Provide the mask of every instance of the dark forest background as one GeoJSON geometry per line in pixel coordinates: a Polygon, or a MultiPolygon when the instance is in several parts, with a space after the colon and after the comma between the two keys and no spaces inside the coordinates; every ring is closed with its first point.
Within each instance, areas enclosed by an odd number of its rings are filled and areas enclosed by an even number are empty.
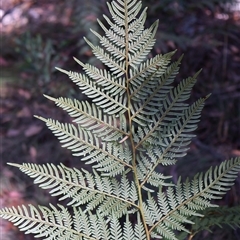
{"type": "MultiPolygon", "coordinates": [[[[90,33],[89,28],[101,31],[96,22],[97,18],[102,19],[102,14],[109,14],[104,0],[37,0],[7,0],[1,2],[0,11],[1,42],[0,63],[0,95],[1,99],[0,112],[0,144],[1,161],[0,166],[0,207],[15,206],[28,203],[45,205],[56,200],[33,184],[31,180],[15,169],[6,165],[7,162],[52,163],[56,164],[61,162],[68,166],[82,167],[78,158],[72,156],[68,150],[62,148],[57,140],[41,121],[35,119],[32,115],[39,115],[53,118],[63,121],[71,121],[64,113],[43,97],[43,93],[56,97],[63,96],[81,99],[85,98],[66,76],[56,71],[55,66],[71,70],[81,71],[80,67],[75,62],[72,57],[76,57],[85,62],[89,62],[98,65],[90,50],[81,38],[85,36],[97,45],[97,39],[90,33]]],[[[200,97],[212,93],[205,106],[199,126],[187,156],[180,160],[176,166],[170,170],[175,179],[180,175],[186,178],[217,164],[226,159],[240,155],[240,2],[236,0],[143,0],[143,5],[148,7],[148,16],[146,25],[153,23],[156,19],[160,20],[154,48],[152,54],[163,53],[178,49],[174,59],[185,53],[176,83],[182,79],[192,75],[201,68],[203,69],[194,88],[190,102],[194,101],[200,97]]],[[[8,222],[2,221],[0,225],[1,240],[24,239],[31,240],[32,236],[24,235],[8,222]]],[[[240,232],[227,227],[223,229],[214,229],[215,235],[204,232],[204,239],[224,239],[235,240],[240,239],[240,232]]],[[[217,202],[221,205],[234,206],[240,205],[240,177],[236,184],[223,199],[217,202]]]]}

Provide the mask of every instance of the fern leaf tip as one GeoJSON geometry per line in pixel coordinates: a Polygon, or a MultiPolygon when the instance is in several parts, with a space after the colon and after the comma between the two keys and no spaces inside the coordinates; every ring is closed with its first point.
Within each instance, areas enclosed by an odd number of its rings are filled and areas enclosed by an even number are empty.
{"type": "Polygon", "coordinates": [[[55,67],[55,69],[57,69],[59,71],[64,73],[68,75],[70,73],[68,71],[58,67],[55,67]]]}
{"type": "Polygon", "coordinates": [[[206,101],[212,94],[213,93],[209,93],[205,98],[206,101]]]}
{"type": "Polygon", "coordinates": [[[9,163],[8,161],[7,165],[17,167],[23,166],[21,164],[13,163],[9,163]]]}
{"type": "Polygon", "coordinates": [[[80,60],[75,57],[72,58],[79,64],[79,65],[83,67],[84,65],[80,60]]]}
{"type": "Polygon", "coordinates": [[[47,121],[47,119],[43,117],[36,115],[34,115],[34,117],[45,122],[47,121]]]}
{"type": "Polygon", "coordinates": [[[52,97],[45,94],[43,94],[44,97],[50,100],[55,102],[56,100],[56,99],[52,97]]]}
{"type": "Polygon", "coordinates": [[[197,78],[200,73],[202,72],[202,68],[200,69],[194,74],[193,78],[197,78]]]}

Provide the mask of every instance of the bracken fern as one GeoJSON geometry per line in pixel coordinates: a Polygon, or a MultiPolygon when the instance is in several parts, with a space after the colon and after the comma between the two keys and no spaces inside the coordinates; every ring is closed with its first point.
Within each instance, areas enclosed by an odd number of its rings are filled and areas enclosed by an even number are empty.
{"type": "MultiPolygon", "coordinates": [[[[192,180],[188,179],[182,181],[180,177],[175,184],[168,175],[159,172],[159,166],[163,167],[175,164],[178,158],[184,156],[193,137],[205,102],[208,97],[201,98],[191,105],[186,103],[199,73],[182,81],[174,88],[172,84],[178,72],[182,56],[175,62],[171,62],[172,52],[146,59],[155,42],[154,38],[158,25],[157,21],[148,28],[144,28],[146,17],[146,8],[141,12],[141,0],[116,0],[108,3],[111,19],[104,15],[105,23],[97,21],[105,34],[103,36],[96,32],[92,31],[99,40],[99,46],[95,46],[89,40],[85,39],[95,56],[106,66],[104,70],[75,59],[82,68],[84,73],[78,73],[61,69],[92,101],[81,101],[64,98],[46,97],[68,113],[74,119],[72,123],[61,123],[55,120],[36,116],[42,120],[65,147],[69,149],[84,162],[92,166],[91,173],[85,169],[68,168],[62,164],[56,166],[52,164],[41,165],[35,164],[11,164],[34,179],[34,183],[45,189],[49,189],[52,196],[58,196],[60,201],[68,199],[67,206],[24,206],[0,209],[0,216],[14,223],[20,230],[45,239],[126,239],[177,239],[192,238],[200,230],[207,229],[214,224],[228,224],[237,228],[240,223],[240,217],[234,217],[233,210],[210,210],[216,206],[210,200],[219,199],[232,187],[240,169],[240,158],[230,159],[204,173],[197,173],[192,180]],[[214,221],[208,213],[213,212],[217,216],[214,221]],[[229,217],[221,218],[225,213],[229,217]]],[[[234,211],[240,212],[237,206],[234,211]]]]}

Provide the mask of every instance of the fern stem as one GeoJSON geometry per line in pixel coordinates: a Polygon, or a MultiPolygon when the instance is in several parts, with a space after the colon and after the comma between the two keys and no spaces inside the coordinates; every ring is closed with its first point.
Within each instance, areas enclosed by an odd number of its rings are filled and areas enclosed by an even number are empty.
{"type": "Polygon", "coordinates": [[[192,240],[194,236],[192,233],[190,236],[189,234],[188,240],[192,240]]]}
{"type": "Polygon", "coordinates": [[[138,207],[141,217],[145,231],[147,240],[150,240],[150,237],[147,224],[144,217],[142,195],[141,186],[138,179],[137,174],[136,149],[135,144],[133,138],[132,125],[131,106],[130,88],[129,73],[129,68],[130,64],[129,59],[129,35],[128,28],[129,30],[128,21],[128,11],[127,0],[124,1],[125,9],[125,56],[126,60],[125,73],[126,78],[127,96],[127,109],[130,133],[129,137],[132,149],[132,168],[134,176],[134,178],[137,190],[139,199],[138,207]]]}

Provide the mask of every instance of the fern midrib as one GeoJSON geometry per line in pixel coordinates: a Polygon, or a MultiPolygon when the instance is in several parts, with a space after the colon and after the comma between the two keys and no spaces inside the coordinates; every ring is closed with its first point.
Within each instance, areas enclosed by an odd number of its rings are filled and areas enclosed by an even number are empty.
{"type": "MultiPolygon", "coordinates": [[[[84,85],[85,89],[87,85],[88,89],[90,89],[97,93],[100,96],[102,96],[115,104],[126,110],[127,110],[126,106],[125,106],[117,101],[115,99],[108,95],[102,92],[100,88],[99,90],[94,84],[92,81],[93,86],[89,83],[90,82],[92,82],[86,77],[88,80],[89,82],[86,82],[86,81],[75,76],[74,77],[74,72],[70,72],[72,71],[68,72],[69,77],[80,87],[81,90],[83,84],[84,85]]],[[[80,75],[79,73],[78,75],[80,75]]]]}
{"type": "Polygon", "coordinates": [[[86,87],[96,93],[100,96],[103,96],[104,99],[108,99],[111,102],[119,106],[123,109],[127,110],[126,106],[120,103],[110,96],[104,93],[93,84],[95,83],[91,81],[86,75],[82,75],[82,74],[70,71],[66,71],[66,70],[59,68],[55,68],[69,76],[70,79],[79,86],[80,89],[84,88],[83,87],[83,85],[85,89],[86,87]],[[84,80],[84,78],[85,76],[86,80],[84,80]],[[90,84],[91,82],[92,84],[92,85],[90,84]]]}
{"type": "Polygon", "coordinates": [[[111,65],[118,69],[120,70],[118,71],[124,72],[126,71],[120,66],[120,65],[115,62],[117,61],[112,60],[112,59],[108,53],[100,51],[103,49],[97,46],[95,46],[89,42],[86,38],[84,38],[85,40],[89,45],[91,47],[93,51],[96,55],[96,56],[99,55],[99,58],[104,62],[108,64],[109,67],[111,65]]]}
{"type": "MultiPolygon", "coordinates": [[[[122,85],[110,80],[111,79],[106,78],[103,74],[99,74],[99,72],[95,70],[97,69],[96,67],[89,64],[85,64],[78,60],[79,59],[74,58],[75,61],[81,66],[82,66],[85,71],[87,70],[92,73],[99,76],[100,79],[102,79],[107,82],[111,83],[111,84],[123,89],[124,90],[126,90],[126,87],[122,86],[122,85]]],[[[112,74],[111,77],[113,77],[112,74]]],[[[97,81],[96,84],[98,84],[97,81]]]]}
{"type": "MultiPolygon", "coordinates": [[[[136,59],[139,59],[146,49],[146,46],[149,46],[149,43],[153,40],[156,30],[157,24],[158,26],[158,21],[156,21],[151,27],[144,31],[143,30],[144,34],[141,34],[140,38],[138,39],[137,40],[137,45],[142,45],[141,42],[142,42],[141,40],[145,38],[145,35],[150,35],[151,37],[145,42],[143,46],[145,47],[141,47],[140,51],[136,52],[135,50],[131,52],[135,53],[134,54],[134,56],[129,62],[129,64],[130,66],[133,61],[134,63],[136,59]],[[153,29],[153,33],[152,31],[153,29]]],[[[133,44],[136,45],[136,43],[133,44]]]]}
{"type": "Polygon", "coordinates": [[[6,215],[7,213],[7,216],[11,215],[12,217],[23,220],[24,219],[26,221],[30,221],[36,223],[36,224],[47,225],[50,227],[61,229],[67,232],[71,231],[74,235],[78,235],[80,237],[84,237],[90,240],[98,240],[95,238],[89,237],[89,236],[79,232],[71,228],[71,230],[69,227],[65,227],[62,225],[55,223],[57,224],[52,223],[48,221],[46,221],[39,219],[34,218],[19,214],[13,214],[11,211],[10,215],[8,212],[6,213],[2,211],[0,211],[0,215],[6,215]]]}
{"type": "MultiPolygon", "coordinates": [[[[135,118],[147,105],[152,99],[154,97],[155,97],[161,87],[164,86],[165,83],[168,78],[172,73],[171,71],[167,76],[168,77],[165,77],[164,81],[161,81],[161,84],[158,85],[153,92],[141,106],[138,110],[138,111],[133,114],[132,117],[133,118],[135,118]]],[[[144,87],[145,84],[142,84],[143,86],[141,87],[144,87]]],[[[157,69],[155,73],[157,73],[158,69],[157,69]]],[[[138,143],[137,146],[135,147],[138,147],[138,143]]],[[[148,79],[151,80],[151,79],[152,78],[148,79]]],[[[143,82],[145,83],[145,81],[143,82]]]]}
{"type": "MultiPolygon", "coordinates": [[[[181,93],[186,89],[182,89],[177,95],[174,100],[165,112],[152,128],[146,136],[140,141],[139,142],[136,146],[137,149],[152,133],[153,133],[159,125],[169,112],[176,102],[181,95],[181,93]]],[[[166,80],[170,77],[175,69],[175,67],[173,71],[171,71],[170,71],[166,77],[163,79],[165,80],[161,82],[163,83],[159,85],[147,100],[143,105],[133,116],[134,117],[136,117],[140,112],[151,100],[158,92],[161,87],[165,84],[166,80]]],[[[178,64],[176,64],[176,68],[177,68],[178,64]]],[[[189,86],[191,83],[190,81],[189,86]]]]}
{"type": "MultiPolygon", "coordinates": [[[[22,172],[28,172],[30,169],[31,173],[35,173],[34,177],[36,174],[42,178],[46,177],[55,181],[56,182],[65,184],[67,186],[71,186],[71,188],[73,187],[85,190],[96,193],[97,194],[103,195],[107,197],[113,198],[120,201],[124,202],[138,209],[138,205],[137,205],[130,201],[126,199],[107,193],[106,192],[84,186],[79,183],[74,183],[70,181],[67,181],[64,177],[60,178],[56,176],[49,174],[44,173],[46,172],[40,172],[36,170],[35,171],[31,168],[29,168],[24,165],[14,164],[9,164],[11,165],[19,168],[22,172]]],[[[40,186],[45,183],[36,183],[40,185],[40,186]]],[[[27,174],[28,175],[31,177],[32,177],[31,175],[27,174]]],[[[48,187],[48,189],[51,188],[53,187],[48,187]]]]}
{"type": "Polygon", "coordinates": [[[151,129],[148,133],[148,134],[144,135],[146,136],[142,138],[141,141],[138,142],[136,146],[136,150],[148,137],[150,137],[152,133],[156,130],[157,127],[158,129],[160,122],[161,124],[162,120],[164,120],[166,116],[170,111],[179,98],[180,96],[181,98],[182,92],[184,92],[188,87],[188,86],[192,84],[195,80],[195,78],[192,78],[190,82],[184,87],[186,88],[182,88],[181,91],[178,92],[176,96],[174,96],[174,99],[163,114],[160,118],[151,129]]]}
{"type": "Polygon", "coordinates": [[[100,43],[105,47],[106,47],[107,50],[111,52],[112,51],[116,56],[119,55],[118,58],[123,59],[121,58],[125,58],[125,54],[122,52],[117,49],[119,48],[117,48],[105,37],[99,36],[101,35],[96,33],[100,40],[100,43]],[[119,57],[120,56],[122,57],[119,57]]]}
{"type": "MultiPolygon", "coordinates": [[[[157,59],[156,61],[154,61],[150,64],[146,64],[146,67],[142,69],[143,70],[137,72],[137,74],[130,78],[129,81],[130,82],[139,77],[140,75],[141,77],[141,74],[146,72],[147,70],[148,69],[149,69],[154,66],[155,67],[157,65],[158,61],[157,59]]],[[[144,81],[132,94],[131,92],[130,98],[132,98],[134,94],[135,94],[140,91],[147,83],[148,81],[144,81]],[[144,83],[146,82],[146,84],[144,83]]],[[[159,56],[161,56],[160,54],[159,56]]]]}
{"type": "Polygon", "coordinates": [[[72,104],[69,104],[69,103],[65,101],[61,101],[61,99],[57,99],[46,95],[43,95],[47,98],[55,102],[55,104],[57,104],[64,109],[62,106],[70,107],[68,108],[70,109],[65,109],[71,116],[71,113],[73,109],[77,112],[82,115],[84,115],[89,118],[96,121],[96,122],[106,126],[111,129],[120,133],[121,133],[126,136],[129,136],[129,133],[127,133],[120,129],[113,126],[102,120],[101,119],[94,116],[84,111],[72,104]]]}
{"type": "Polygon", "coordinates": [[[45,122],[48,126],[54,126],[54,128],[59,130],[60,132],[64,132],[65,134],[73,139],[74,139],[78,142],[81,142],[87,146],[91,147],[93,149],[103,153],[104,154],[109,157],[115,160],[123,165],[132,169],[132,165],[129,164],[125,162],[113,155],[109,153],[109,152],[102,149],[88,142],[87,142],[80,138],[73,135],[69,134],[69,132],[64,129],[61,128],[56,124],[52,122],[51,123],[51,119],[46,119],[42,117],[38,116],[34,116],[41,120],[45,122]]]}
{"type": "MultiPolygon", "coordinates": [[[[114,39],[115,39],[116,45],[121,46],[125,46],[125,42],[123,41],[122,41],[121,42],[119,38],[122,38],[120,39],[123,40],[123,37],[122,37],[116,38],[115,33],[113,33],[113,31],[109,29],[107,29],[99,19],[97,20],[100,26],[101,26],[103,30],[106,34],[106,36],[109,35],[109,38],[114,39]]],[[[103,15],[107,22],[109,23],[111,21],[104,15],[103,15]]],[[[113,27],[113,24],[109,24],[109,25],[113,27]]]]}
{"type": "Polygon", "coordinates": [[[194,195],[190,198],[189,198],[183,202],[174,209],[172,210],[166,215],[153,225],[149,230],[149,232],[152,232],[156,226],[162,222],[169,216],[173,213],[178,210],[183,206],[187,204],[198,197],[199,197],[203,194],[208,190],[210,189],[220,181],[220,179],[224,177],[230,170],[236,168],[234,167],[240,164],[237,161],[236,163],[230,166],[221,173],[214,181],[209,184],[200,192],[194,195]]]}
{"type": "Polygon", "coordinates": [[[138,201],[139,199],[138,208],[140,213],[144,228],[146,234],[147,240],[150,240],[150,236],[148,232],[148,227],[144,216],[143,205],[142,193],[142,189],[139,182],[137,172],[136,151],[135,144],[133,138],[132,126],[131,109],[130,89],[129,72],[130,63],[129,60],[129,30],[128,15],[128,11],[127,0],[124,0],[125,18],[124,17],[125,29],[125,53],[126,57],[125,61],[126,65],[125,68],[125,73],[127,89],[127,109],[130,132],[130,133],[129,137],[132,149],[132,168],[134,176],[134,180],[135,182],[138,195],[138,201]]]}
{"type": "MultiPolygon", "coordinates": [[[[159,70],[161,70],[161,65],[158,64],[162,62],[167,62],[171,59],[172,55],[174,55],[176,51],[174,51],[164,55],[158,54],[160,55],[155,56],[155,58],[149,60],[154,60],[151,63],[151,65],[147,60],[145,63],[146,65],[146,67],[144,67],[140,72],[141,67],[139,67],[139,69],[135,76],[134,76],[130,78],[130,82],[139,77],[143,73],[147,72],[147,70],[152,68],[152,67],[156,68],[156,70],[153,74],[159,70]],[[146,64],[147,63],[149,63],[150,64],[146,64]],[[155,67],[157,66],[159,66],[159,67],[155,67]]],[[[144,80],[140,86],[132,93],[131,93],[130,97],[132,98],[134,94],[138,93],[151,79],[147,80],[149,81],[144,80]]],[[[177,63],[181,61],[182,57],[183,56],[181,56],[177,63]]],[[[163,66],[164,68],[166,67],[164,66],[163,66]]]]}
{"type": "MultiPolygon", "coordinates": [[[[163,70],[160,68],[156,68],[156,69],[142,84],[130,95],[130,99],[131,98],[136,94],[142,90],[151,79],[152,81],[152,79],[156,74],[158,71],[163,70]]],[[[134,118],[138,113],[140,110],[139,108],[139,111],[138,111],[134,114],[133,114],[132,118],[134,118]]],[[[155,64],[151,64],[155,66],[157,65],[155,64]]]]}
{"type": "Polygon", "coordinates": [[[164,156],[169,150],[178,138],[184,129],[188,122],[201,105],[202,104],[204,103],[207,98],[206,96],[206,98],[202,98],[202,100],[195,108],[195,112],[194,110],[190,116],[189,114],[189,116],[180,129],[179,130],[177,135],[176,133],[176,135],[172,140],[170,144],[168,144],[168,146],[164,151],[157,161],[156,162],[155,164],[149,172],[146,177],[141,184],[141,186],[143,186],[149,178],[150,177],[152,173],[159,164],[161,160],[164,156]]]}

